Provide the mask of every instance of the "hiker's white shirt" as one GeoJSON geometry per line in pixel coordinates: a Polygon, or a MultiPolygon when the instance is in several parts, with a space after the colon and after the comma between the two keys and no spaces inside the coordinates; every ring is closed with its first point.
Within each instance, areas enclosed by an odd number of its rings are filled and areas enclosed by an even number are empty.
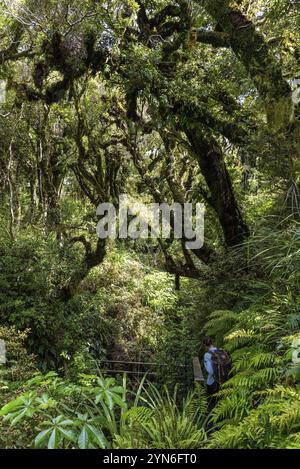
{"type": "Polygon", "coordinates": [[[211,357],[212,359],[210,351],[211,352],[213,352],[219,350],[215,347],[211,346],[209,349],[209,350],[204,356],[204,365],[206,370],[208,374],[207,383],[207,385],[211,385],[215,382],[212,362],[211,357]]]}

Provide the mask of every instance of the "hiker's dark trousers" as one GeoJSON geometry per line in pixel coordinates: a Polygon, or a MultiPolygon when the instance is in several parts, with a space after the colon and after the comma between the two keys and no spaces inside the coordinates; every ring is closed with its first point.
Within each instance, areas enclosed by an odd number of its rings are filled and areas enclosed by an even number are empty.
{"type": "Polygon", "coordinates": [[[208,403],[208,411],[211,412],[215,406],[217,402],[217,399],[213,395],[219,391],[219,387],[218,383],[215,382],[211,385],[207,385],[208,403]]]}

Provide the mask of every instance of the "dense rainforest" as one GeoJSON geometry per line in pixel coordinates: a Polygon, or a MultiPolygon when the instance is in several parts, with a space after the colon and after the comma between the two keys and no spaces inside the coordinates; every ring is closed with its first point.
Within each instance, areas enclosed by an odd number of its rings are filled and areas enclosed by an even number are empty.
{"type": "Polygon", "coordinates": [[[290,0],[0,0],[0,448],[117,449],[159,448],[164,449],[300,449],[300,38],[300,2],[290,0]],[[123,196],[133,204],[179,206],[204,204],[204,242],[191,250],[189,233],[176,236],[174,216],[170,216],[171,229],[167,237],[160,231],[156,237],[98,237],[99,204],[112,204],[118,213],[123,196]],[[203,338],[208,336],[231,356],[233,368],[215,396],[215,407],[209,408],[205,382],[194,383],[193,359],[198,356],[205,375],[203,338]]]}

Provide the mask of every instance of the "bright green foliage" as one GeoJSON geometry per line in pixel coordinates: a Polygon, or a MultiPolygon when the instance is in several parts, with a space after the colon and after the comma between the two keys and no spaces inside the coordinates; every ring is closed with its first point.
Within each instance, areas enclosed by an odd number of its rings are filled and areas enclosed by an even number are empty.
{"type": "Polygon", "coordinates": [[[150,448],[173,449],[195,449],[203,447],[207,439],[204,427],[207,405],[206,398],[203,388],[199,388],[195,391],[190,393],[182,402],[179,407],[178,402],[177,387],[171,395],[166,387],[161,391],[151,386],[142,399],[148,407],[133,407],[127,415],[129,418],[129,427],[126,433],[121,437],[117,435],[114,446],[117,448],[150,448]]]}
{"type": "Polygon", "coordinates": [[[32,432],[36,434],[36,427],[40,430],[34,437],[34,447],[51,449],[64,448],[80,448],[78,449],[121,447],[131,448],[135,447],[168,448],[201,448],[207,439],[204,428],[206,409],[206,398],[202,388],[190,394],[179,405],[176,388],[172,396],[166,388],[161,392],[152,385],[147,391],[143,381],[133,397],[127,393],[125,380],[122,386],[117,386],[112,378],[101,378],[90,375],[82,375],[81,379],[84,384],[78,385],[65,382],[52,371],[45,376],[39,374],[25,384],[25,388],[30,389],[3,407],[0,412],[0,416],[14,429],[16,427],[23,431],[28,424],[32,432]]]}
{"type": "Polygon", "coordinates": [[[112,438],[117,430],[116,417],[119,409],[126,409],[127,405],[124,399],[126,389],[121,386],[116,386],[113,379],[98,378],[94,376],[82,376],[89,385],[81,386],[65,382],[52,371],[45,376],[38,375],[26,383],[25,387],[31,389],[7,404],[0,410],[0,416],[4,417],[4,421],[9,422],[11,426],[25,425],[28,420],[33,431],[37,426],[41,430],[34,438],[34,446],[39,447],[45,447],[49,449],[75,447],[82,449],[89,448],[106,448],[111,446],[106,437],[112,438]]]}

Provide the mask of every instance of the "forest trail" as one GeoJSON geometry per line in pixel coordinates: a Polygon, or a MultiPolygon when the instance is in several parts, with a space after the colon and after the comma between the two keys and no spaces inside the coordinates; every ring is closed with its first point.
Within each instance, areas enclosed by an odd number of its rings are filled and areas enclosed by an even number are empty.
{"type": "Polygon", "coordinates": [[[273,0],[110,0],[102,1],[87,0],[0,0],[0,449],[19,448],[123,450],[145,448],[197,450],[206,449],[300,449],[300,283],[299,116],[300,18],[299,1],[273,0]],[[207,354],[213,344],[232,360],[231,372],[209,404],[222,375],[210,370],[207,354]]]}

